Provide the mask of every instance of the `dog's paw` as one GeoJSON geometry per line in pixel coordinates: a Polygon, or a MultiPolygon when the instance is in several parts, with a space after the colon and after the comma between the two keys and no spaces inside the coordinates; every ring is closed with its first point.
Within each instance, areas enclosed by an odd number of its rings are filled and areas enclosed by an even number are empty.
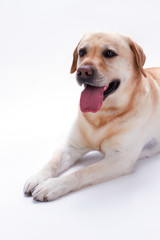
{"type": "Polygon", "coordinates": [[[40,184],[42,182],[48,178],[50,177],[46,174],[38,173],[38,174],[31,176],[25,184],[24,188],[23,190],[25,195],[30,196],[31,196],[33,191],[35,190],[36,186],[40,184]]]}
{"type": "Polygon", "coordinates": [[[65,194],[68,192],[69,192],[66,182],[61,179],[51,178],[46,180],[37,186],[32,194],[34,200],[41,201],[52,201],[65,194]]]}

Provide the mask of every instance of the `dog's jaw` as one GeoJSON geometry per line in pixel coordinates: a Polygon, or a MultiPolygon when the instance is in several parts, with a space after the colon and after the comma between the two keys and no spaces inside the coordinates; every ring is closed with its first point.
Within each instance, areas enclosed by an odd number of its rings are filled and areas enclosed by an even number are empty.
{"type": "Polygon", "coordinates": [[[80,108],[83,113],[89,112],[96,113],[100,109],[102,105],[104,100],[111,94],[115,92],[118,88],[120,84],[120,80],[115,80],[106,86],[102,87],[98,87],[87,84],[85,84],[85,89],[82,91],[80,101],[80,108]]]}

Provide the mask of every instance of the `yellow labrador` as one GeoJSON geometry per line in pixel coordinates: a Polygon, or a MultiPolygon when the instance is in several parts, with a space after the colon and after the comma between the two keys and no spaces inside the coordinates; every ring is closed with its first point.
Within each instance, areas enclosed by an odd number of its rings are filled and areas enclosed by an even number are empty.
{"type": "Polygon", "coordinates": [[[81,40],[75,50],[73,56],[73,61],[71,69],[71,73],[76,72],[76,77],[79,84],[84,86],[80,99],[80,107],[77,119],[74,125],[66,143],[56,151],[52,158],[40,172],[29,179],[25,185],[24,190],[25,194],[32,195],[35,200],[42,201],[50,201],[70,192],[88,186],[112,179],[131,172],[135,164],[138,159],[151,156],[159,152],[160,144],[160,68],[156,68],[142,69],[145,62],[145,55],[141,47],[127,37],[119,34],[112,34],[99,32],[86,34],[81,40]],[[58,174],[67,169],[85,154],[93,150],[98,150],[105,156],[102,160],[83,169],[77,171],[67,176],[56,178],[58,174]]]}

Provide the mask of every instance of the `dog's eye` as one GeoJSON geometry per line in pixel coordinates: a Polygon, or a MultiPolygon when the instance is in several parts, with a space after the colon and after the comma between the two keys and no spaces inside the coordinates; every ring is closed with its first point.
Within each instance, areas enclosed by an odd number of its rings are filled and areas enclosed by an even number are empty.
{"type": "Polygon", "coordinates": [[[115,51],[110,50],[106,50],[103,52],[103,56],[106,58],[111,58],[117,56],[117,53],[113,52],[115,51]]]}
{"type": "Polygon", "coordinates": [[[82,48],[84,49],[80,49],[79,52],[79,56],[82,57],[85,55],[86,55],[87,52],[86,49],[82,48]]]}

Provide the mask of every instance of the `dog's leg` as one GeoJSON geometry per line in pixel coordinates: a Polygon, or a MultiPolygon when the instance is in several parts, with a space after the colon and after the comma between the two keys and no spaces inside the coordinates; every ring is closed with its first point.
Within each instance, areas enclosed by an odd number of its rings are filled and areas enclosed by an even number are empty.
{"type": "Polygon", "coordinates": [[[35,175],[29,178],[24,187],[24,193],[29,196],[30,195],[31,195],[34,190],[36,186],[45,180],[52,177],[56,177],[58,174],[67,169],[72,165],[84,155],[89,151],[89,149],[85,147],[81,146],[81,147],[74,146],[70,143],[66,143],[56,151],[51,159],[42,169],[42,170],[35,175]]]}
{"type": "Polygon", "coordinates": [[[54,179],[56,178],[52,178],[45,181],[41,184],[37,186],[37,187],[33,193],[33,197],[35,200],[42,201],[51,201],[56,199],[59,197],[68,193],[79,189],[86,186],[95,184],[116,178],[122,175],[130,173],[132,171],[137,158],[132,157],[134,156],[128,155],[128,157],[125,153],[125,158],[120,158],[115,156],[108,159],[106,158],[96,163],[76,172],[71,174],[71,175],[60,178],[54,179]]]}

